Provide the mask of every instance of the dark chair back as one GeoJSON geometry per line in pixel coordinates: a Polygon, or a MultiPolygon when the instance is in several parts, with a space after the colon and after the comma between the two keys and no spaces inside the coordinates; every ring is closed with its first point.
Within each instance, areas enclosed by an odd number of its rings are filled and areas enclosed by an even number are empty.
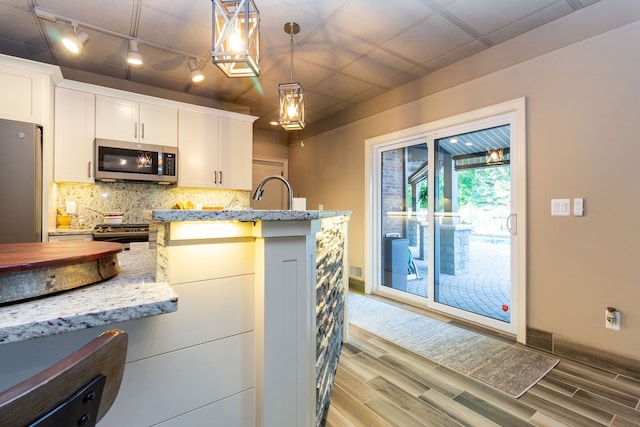
{"type": "Polygon", "coordinates": [[[110,330],[103,333],[92,341],[60,361],[39,373],[14,386],[0,394],[0,426],[6,427],[21,426],[55,427],[74,426],[94,426],[103,417],[113,404],[120,387],[124,370],[128,340],[127,333],[117,330],[110,330]]]}

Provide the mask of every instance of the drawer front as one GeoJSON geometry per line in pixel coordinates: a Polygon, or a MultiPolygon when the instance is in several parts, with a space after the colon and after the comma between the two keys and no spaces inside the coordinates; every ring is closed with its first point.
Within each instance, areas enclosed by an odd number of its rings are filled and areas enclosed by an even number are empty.
{"type": "Polygon", "coordinates": [[[255,387],[255,355],[254,334],[250,332],[239,335],[140,360],[135,362],[127,363],[121,388],[115,403],[100,423],[100,427],[115,426],[145,426],[154,425],[250,389],[255,387]]]}
{"type": "Polygon", "coordinates": [[[169,247],[169,284],[175,284],[248,274],[254,274],[254,244],[252,240],[235,242],[169,247]]]}
{"type": "Polygon", "coordinates": [[[212,420],[215,420],[214,425],[219,426],[248,427],[255,427],[255,389],[253,388],[241,393],[203,407],[162,423],[155,425],[160,427],[208,426],[212,424],[212,420]]]}
{"type": "Polygon", "coordinates": [[[131,361],[211,341],[254,330],[255,324],[254,291],[254,275],[243,276],[176,285],[172,286],[178,295],[178,310],[175,312],[124,323],[120,326],[131,335],[127,359],[131,361]]]}
{"type": "Polygon", "coordinates": [[[92,241],[94,237],[90,234],[66,234],[64,235],[49,235],[49,241],[92,241]]]}

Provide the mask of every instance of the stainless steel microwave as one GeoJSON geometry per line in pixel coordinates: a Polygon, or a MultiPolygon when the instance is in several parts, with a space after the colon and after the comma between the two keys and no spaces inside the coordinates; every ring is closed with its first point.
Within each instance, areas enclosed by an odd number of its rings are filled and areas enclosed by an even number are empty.
{"type": "Polygon", "coordinates": [[[145,181],[163,184],[169,184],[177,182],[177,176],[178,154],[177,147],[172,147],[102,139],[96,138],[95,143],[95,179],[102,181],[145,181]]]}

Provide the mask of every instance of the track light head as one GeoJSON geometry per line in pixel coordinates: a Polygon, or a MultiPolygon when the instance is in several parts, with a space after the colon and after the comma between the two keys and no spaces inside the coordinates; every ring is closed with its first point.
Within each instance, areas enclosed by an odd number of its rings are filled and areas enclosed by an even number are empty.
{"type": "Polygon", "coordinates": [[[196,60],[195,59],[191,59],[188,63],[189,68],[191,75],[191,79],[192,83],[196,83],[194,84],[200,83],[204,80],[204,76],[202,72],[198,69],[196,60]]]}
{"type": "Polygon", "coordinates": [[[89,37],[87,33],[83,31],[78,31],[77,23],[72,23],[73,28],[68,28],[63,31],[61,40],[66,49],[70,52],[75,55],[79,55],[85,45],[89,39],[89,37]]]}
{"type": "Polygon", "coordinates": [[[142,57],[138,51],[138,42],[135,40],[129,40],[129,47],[127,56],[127,60],[128,64],[134,67],[139,67],[143,65],[143,61],[142,57]]]}

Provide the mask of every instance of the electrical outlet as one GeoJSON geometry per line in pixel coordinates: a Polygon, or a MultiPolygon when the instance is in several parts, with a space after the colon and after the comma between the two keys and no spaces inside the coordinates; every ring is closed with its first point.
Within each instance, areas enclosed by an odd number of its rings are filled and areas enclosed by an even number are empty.
{"type": "Polygon", "coordinates": [[[75,201],[67,201],[66,204],[66,213],[69,214],[75,214],[76,212],[76,205],[75,201]]]}
{"type": "Polygon", "coordinates": [[[619,331],[620,329],[620,312],[618,311],[610,312],[609,310],[605,310],[605,328],[619,331]]]}

